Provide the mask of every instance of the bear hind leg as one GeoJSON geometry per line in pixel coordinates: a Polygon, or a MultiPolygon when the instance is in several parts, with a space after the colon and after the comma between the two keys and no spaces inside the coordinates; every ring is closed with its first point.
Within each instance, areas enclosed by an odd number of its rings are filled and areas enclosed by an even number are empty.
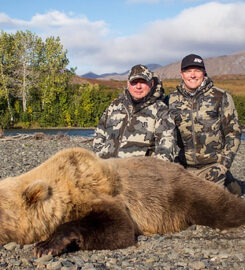
{"type": "Polygon", "coordinates": [[[191,206],[186,216],[191,224],[195,224],[208,226],[213,228],[226,229],[238,227],[245,224],[245,201],[232,194],[220,187],[207,181],[200,183],[193,183],[193,190],[187,194],[189,195],[184,198],[178,198],[183,202],[184,200],[189,201],[185,203],[191,206]]]}

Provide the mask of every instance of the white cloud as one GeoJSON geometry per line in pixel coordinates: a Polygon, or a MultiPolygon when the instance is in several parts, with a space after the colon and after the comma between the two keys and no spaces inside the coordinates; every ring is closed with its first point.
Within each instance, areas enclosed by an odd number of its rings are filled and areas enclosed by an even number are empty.
{"type": "Polygon", "coordinates": [[[108,69],[114,70],[122,70],[131,65],[138,63],[154,63],[167,64],[181,59],[185,55],[192,52],[200,54],[205,57],[227,54],[244,49],[245,39],[245,18],[243,15],[245,12],[245,3],[229,4],[210,3],[196,7],[187,9],[172,19],[155,21],[149,24],[141,33],[131,36],[117,38],[103,43],[101,47],[102,52],[95,56],[96,62],[98,67],[107,62],[108,69]]]}
{"type": "Polygon", "coordinates": [[[131,63],[141,62],[146,63],[153,62],[162,64],[166,64],[172,61],[180,60],[186,54],[193,52],[199,53],[204,57],[226,54],[244,49],[245,39],[245,18],[243,15],[245,11],[245,3],[227,4],[222,4],[213,2],[187,9],[174,18],[166,20],[161,20],[148,24],[147,28],[143,30],[140,34],[129,37],[115,39],[112,47],[115,51],[110,51],[110,55],[114,55],[109,62],[117,61],[123,63],[127,60],[131,63]],[[124,61],[121,60],[122,56],[124,61]]]}
{"type": "Polygon", "coordinates": [[[10,28],[23,27],[21,26],[25,25],[25,21],[15,19],[11,19],[9,16],[4,13],[0,13],[0,27],[3,28],[10,28]]]}
{"type": "Polygon", "coordinates": [[[40,36],[45,37],[52,35],[60,37],[65,49],[68,49],[71,66],[78,66],[78,75],[91,70],[98,73],[117,71],[123,71],[127,69],[132,65],[139,63],[147,64],[152,63],[166,64],[179,60],[185,55],[192,52],[207,57],[231,53],[240,50],[244,50],[245,38],[245,2],[225,4],[214,2],[205,4],[183,10],[179,15],[171,19],[154,21],[149,23],[141,32],[134,35],[121,37],[111,37],[109,26],[103,21],[90,21],[86,16],[75,17],[70,14],[53,11],[46,14],[37,14],[30,21],[26,21],[11,19],[5,14],[0,14],[0,27],[15,29],[35,29],[40,36]]]}
{"type": "Polygon", "coordinates": [[[23,30],[28,29],[36,33],[44,39],[49,36],[59,36],[65,49],[68,49],[71,65],[75,59],[76,65],[89,64],[89,59],[93,57],[94,52],[101,50],[101,41],[103,44],[103,38],[109,33],[109,29],[107,25],[104,21],[89,21],[86,16],[74,17],[70,14],[68,15],[58,11],[52,11],[45,14],[37,14],[29,21],[27,21],[12,19],[2,12],[0,15],[0,27],[7,28],[9,32],[13,32],[13,29],[18,30],[23,30]],[[83,63],[84,56],[87,60],[87,63],[83,63]]]}

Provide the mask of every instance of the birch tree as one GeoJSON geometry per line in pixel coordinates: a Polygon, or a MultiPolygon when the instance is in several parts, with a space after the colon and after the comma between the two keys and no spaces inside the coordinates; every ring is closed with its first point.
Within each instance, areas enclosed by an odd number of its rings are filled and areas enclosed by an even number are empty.
{"type": "Polygon", "coordinates": [[[7,104],[8,111],[10,116],[10,120],[11,122],[14,120],[13,109],[11,105],[10,97],[12,88],[12,84],[13,80],[12,74],[13,68],[15,64],[14,55],[15,57],[14,44],[14,40],[12,36],[7,34],[2,31],[0,37],[0,97],[2,97],[6,100],[7,104]]]}
{"type": "Polygon", "coordinates": [[[22,101],[23,112],[26,112],[28,96],[30,89],[36,85],[39,78],[38,66],[42,58],[42,42],[41,38],[34,34],[29,31],[24,32],[22,31],[18,31],[15,35],[16,59],[17,64],[14,69],[15,77],[16,75],[16,80],[20,89],[20,93],[22,101]]]}

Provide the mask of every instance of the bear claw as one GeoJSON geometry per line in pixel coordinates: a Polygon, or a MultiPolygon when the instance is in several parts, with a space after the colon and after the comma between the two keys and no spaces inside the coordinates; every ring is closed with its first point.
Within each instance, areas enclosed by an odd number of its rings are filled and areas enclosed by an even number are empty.
{"type": "Polygon", "coordinates": [[[45,241],[37,243],[34,249],[34,256],[38,258],[39,258],[44,255],[49,255],[56,256],[60,254],[63,250],[63,248],[59,247],[56,245],[51,244],[49,241],[45,241]]]}

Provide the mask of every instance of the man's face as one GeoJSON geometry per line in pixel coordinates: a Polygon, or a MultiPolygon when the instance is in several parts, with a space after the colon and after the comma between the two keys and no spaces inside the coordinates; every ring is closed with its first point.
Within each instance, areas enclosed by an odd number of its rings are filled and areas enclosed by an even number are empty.
{"type": "Polygon", "coordinates": [[[186,69],[180,73],[185,85],[186,90],[190,92],[194,92],[201,84],[204,78],[204,71],[200,68],[195,68],[191,67],[186,69]]]}
{"type": "Polygon", "coordinates": [[[139,78],[140,79],[136,79],[131,82],[128,81],[128,89],[130,93],[133,98],[133,99],[138,100],[145,97],[150,91],[153,85],[153,81],[152,80],[148,82],[146,80],[139,78]]]}

